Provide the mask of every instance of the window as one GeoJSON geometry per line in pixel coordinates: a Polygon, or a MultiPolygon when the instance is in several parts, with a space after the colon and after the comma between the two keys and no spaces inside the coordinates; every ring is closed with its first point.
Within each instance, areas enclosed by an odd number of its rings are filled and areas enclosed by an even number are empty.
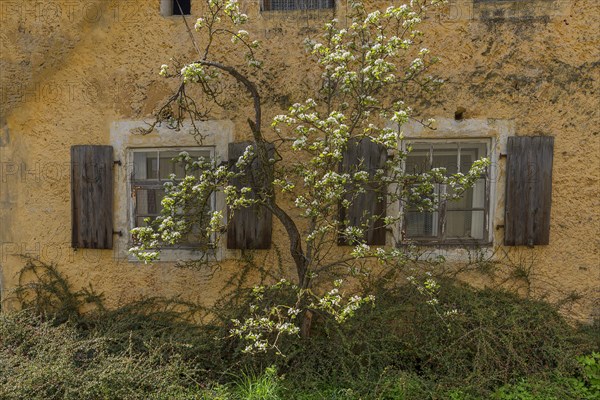
{"type": "MultiPolygon", "coordinates": [[[[214,157],[214,151],[210,148],[160,148],[158,149],[132,149],[133,171],[131,182],[131,199],[132,227],[147,226],[146,219],[154,220],[160,213],[162,208],[161,201],[165,195],[164,183],[171,181],[172,174],[175,175],[175,182],[187,175],[182,163],[178,163],[172,160],[185,150],[194,160],[200,157],[208,159],[214,157]]],[[[207,244],[200,231],[202,227],[208,220],[209,212],[215,209],[215,200],[213,195],[205,210],[189,210],[190,217],[195,223],[186,239],[175,247],[180,248],[206,248],[207,244]]]]}
{"type": "Polygon", "coordinates": [[[191,13],[191,0],[172,0],[173,2],[173,15],[190,15],[191,13]]]}
{"type": "Polygon", "coordinates": [[[326,9],[334,8],[335,4],[335,0],[263,0],[261,4],[261,11],[274,11],[297,10],[326,9]]]}
{"type": "Polygon", "coordinates": [[[191,0],[161,0],[160,7],[161,16],[184,15],[191,15],[191,0]]]}
{"type": "MultiPolygon", "coordinates": [[[[228,146],[234,139],[234,123],[226,120],[197,121],[195,125],[202,133],[204,138],[201,147],[193,134],[194,126],[189,122],[183,125],[180,130],[172,130],[165,124],[155,127],[154,131],[145,135],[133,134],[141,128],[147,128],[147,122],[142,120],[113,121],[110,127],[110,144],[114,150],[113,159],[122,162],[114,168],[113,230],[119,234],[113,236],[115,257],[124,261],[138,262],[137,258],[128,251],[132,246],[130,231],[140,219],[135,217],[160,213],[164,183],[169,179],[169,171],[181,174],[181,168],[171,164],[171,154],[176,155],[185,150],[191,155],[201,155],[208,156],[217,163],[228,161],[228,146]],[[146,153],[146,155],[136,155],[138,153],[146,153]],[[152,189],[152,193],[147,192],[152,189]]],[[[224,245],[224,241],[220,241],[208,251],[197,244],[188,248],[171,248],[161,252],[159,261],[168,263],[202,259],[207,256],[217,259],[222,259],[235,256],[224,245]]],[[[213,193],[211,206],[213,210],[226,210],[225,196],[221,190],[213,193]]]]}
{"type": "MultiPolygon", "coordinates": [[[[457,200],[440,200],[435,210],[428,212],[419,211],[410,204],[406,205],[404,211],[404,238],[418,243],[441,244],[481,243],[488,243],[489,193],[490,183],[486,173],[457,200]]],[[[447,174],[464,173],[468,172],[473,162],[481,158],[489,156],[491,141],[487,139],[480,140],[448,141],[416,141],[411,143],[412,150],[408,155],[405,162],[405,168],[408,173],[421,173],[434,168],[445,168],[447,174]]],[[[451,194],[451,188],[438,183],[434,190],[434,196],[438,197],[451,194]]]]}

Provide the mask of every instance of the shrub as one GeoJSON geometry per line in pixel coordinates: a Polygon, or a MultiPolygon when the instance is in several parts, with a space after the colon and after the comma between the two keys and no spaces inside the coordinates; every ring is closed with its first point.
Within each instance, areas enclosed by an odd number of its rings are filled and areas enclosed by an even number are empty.
{"type": "Polygon", "coordinates": [[[193,363],[185,363],[178,355],[165,359],[162,355],[162,347],[149,346],[144,357],[131,349],[115,352],[111,351],[111,337],[82,338],[77,330],[67,325],[53,326],[52,321],[42,321],[26,312],[0,316],[0,399],[147,399],[195,398],[193,393],[198,393],[202,387],[191,378],[197,373],[193,363]]]}
{"type": "MultiPolygon", "coordinates": [[[[311,337],[280,342],[286,359],[269,354],[250,357],[242,353],[243,344],[229,336],[230,320],[248,312],[247,291],[240,290],[211,310],[213,318],[201,326],[193,324],[191,318],[203,311],[193,304],[159,298],[145,299],[109,311],[103,306],[101,297],[90,291],[75,291],[54,267],[31,261],[24,271],[35,276],[35,280],[24,280],[18,292],[22,305],[31,307],[19,313],[0,315],[0,398],[50,398],[159,399],[163,398],[221,400],[254,399],[461,399],[598,399],[598,340],[595,331],[580,332],[565,322],[551,306],[494,290],[477,290],[450,280],[442,282],[435,307],[423,300],[423,294],[413,284],[390,287],[375,285],[367,290],[378,298],[375,306],[362,308],[342,326],[325,313],[314,315],[311,337]]],[[[274,291],[263,299],[270,304],[286,303],[286,291],[274,291]]]]}
{"type": "MultiPolygon", "coordinates": [[[[343,327],[323,319],[316,320],[313,338],[300,344],[296,353],[287,360],[287,376],[302,389],[318,388],[318,382],[325,382],[342,387],[353,388],[368,396],[379,396],[383,387],[375,385],[388,369],[409,372],[422,379],[421,386],[432,393],[458,387],[462,387],[464,399],[468,393],[487,396],[495,388],[524,377],[554,373],[569,375],[577,369],[576,356],[591,350],[595,347],[593,338],[579,333],[562,319],[555,309],[546,303],[523,299],[509,293],[493,290],[476,290],[468,286],[447,280],[438,294],[439,307],[435,308],[425,303],[417,290],[410,285],[387,289],[379,289],[376,294],[377,303],[375,307],[362,310],[343,327]],[[458,310],[449,316],[443,315],[443,310],[458,310]]],[[[423,395],[413,398],[428,398],[423,395]]]]}

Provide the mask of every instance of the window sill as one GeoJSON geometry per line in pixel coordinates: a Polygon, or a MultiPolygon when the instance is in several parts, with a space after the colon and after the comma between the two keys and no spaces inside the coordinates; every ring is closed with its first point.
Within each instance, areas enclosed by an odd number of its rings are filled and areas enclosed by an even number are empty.
{"type": "MultiPolygon", "coordinates": [[[[160,250],[159,259],[151,262],[152,264],[159,263],[167,263],[186,262],[208,258],[212,260],[218,260],[221,258],[218,249],[213,249],[205,250],[186,248],[180,248],[178,249],[164,249],[160,250]]],[[[143,263],[145,262],[128,253],[127,261],[134,263],[143,263]]]]}
{"type": "Polygon", "coordinates": [[[420,247],[439,248],[450,249],[454,248],[459,249],[467,249],[487,247],[493,247],[493,242],[486,240],[448,240],[444,241],[428,240],[421,240],[416,239],[412,240],[407,240],[400,243],[398,247],[402,247],[415,246],[420,247]]]}
{"type": "Polygon", "coordinates": [[[421,261],[428,261],[438,260],[441,256],[445,263],[449,263],[448,266],[469,264],[475,260],[492,258],[496,250],[492,242],[486,241],[456,243],[458,242],[416,242],[403,242],[397,246],[401,249],[411,246],[416,247],[416,253],[421,261]]]}

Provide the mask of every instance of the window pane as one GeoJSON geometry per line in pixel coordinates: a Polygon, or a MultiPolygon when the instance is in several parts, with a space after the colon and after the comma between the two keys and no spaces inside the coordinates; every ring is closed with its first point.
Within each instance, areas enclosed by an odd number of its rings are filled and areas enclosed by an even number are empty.
{"type": "Polygon", "coordinates": [[[161,201],[164,196],[164,189],[136,189],[136,215],[157,215],[162,208],[161,201]]]}
{"type": "Polygon", "coordinates": [[[486,145],[483,143],[470,143],[461,145],[461,151],[460,172],[466,173],[470,170],[473,163],[477,160],[481,158],[486,157],[486,145]]]}
{"type": "Polygon", "coordinates": [[[475,208],[484,208],[485,206],[486,181],[486,179],[481,178],[483,179],[479,179],[471,190],[473,194],[472,207],[475,208]]]}
{"type": "Polygon", "coordinates": [[[433,149],[432,168],[446,168],[447,174],[455,174],[458,170],[458,144],[441,144],[439,145],[435,145],[433,149]]]}
{"type": "Polygon", "coordinates": [[[407,155],[405,163],[405,169],[408,174],[420,174],[425,172],[430,169],[429,164],[429,148],[417,148],[417,146],[414,146],[412,151],[407,155]]]}
{"type": "MultiPolygon", "coordinates": [[[[475,184],[470,188],[464,191],[459,199],[451,200],[450,198],[447,202],[447,210],[468,210],[474,208],[479,208],[483,209],[485,206],[485,200],[486,180],[483,178],[477,180],[475,184]]],[[[448,187],[448,196],[453,194],[452,188],[448,187]]]]}
{"type": "Polygon", "coordinates": [[[149,152],[134,152],[134,165],[133,178],[136,180],[157,179],[158,175],[158,165],[157,152],[153,151],[149,152]]]}
{"type": "Polygon", "coordinates": [[[177,178],[181,178],[185,175],[182,173],[183,169],[180,163],[176,163],[173,159],[179,155],[179,152],[173,151],[160,151],[160,171],[159,175],[161,180],[169,180],[171,174],[176,174],[177,178]]]}
{"type": "MultiPolygon", "coordinates": [[[[160,176],[161,180],[169,180],[171,174],[175,174],[177,179],[181,179],[186,176],[184,165],[184,163],[178,163],[173,161],[173,159],[179,156],[182,151],[160,151],[160,176]]],[[[194,161],[201,157],[210,160],[211,154],[209,150],[199,150],[197,151],[186,151],[194,161]]],[[[193,175],[198,176],[197,172],[193,175]]]]}
{"type": "Polygon", "coordinates": [[[173,15],[190,15],[191,11],[191,0],[173,0],[173,15]]]}
{"type": "Polygon", "coordinates": [[[445,234],[446,238],[477,239],[483,239],[484,211],[454,211],[448,210],[446,213],[446,223],[445,234]]]}
{"type": "Polygon", "coordinates": [[[480,239],[478,240],[484,239],[485,225],[485,215],[484,211],[472,211],[472,215],[471,237],[474,239],[480,239]]]}
{"type": "Polygon", "coordinates": [[[464,238],[469,237],[470,233],[471,225],[471,211],[452,211],[448,210],[446,213],[446,220],[445,233],[447,238],[464,238]]]}
{"type": "MultiPolygon", "coordinates": [[[[459,199],[448,199],[447,204],[447,210],[463,210],[472,208],[472,196],[473,198],[472,187],[463,192],[459,199]]],[[[447,189],[449,197],[455,193],[452,188],[448,187],[447,189]]]]}
{"type": "Polygon", "coordinates": [[[438,212],[408,212],[405,214],[406,230],[406,235],[409,237],[433,237],[437,236],[437,228],[438,212]]]}

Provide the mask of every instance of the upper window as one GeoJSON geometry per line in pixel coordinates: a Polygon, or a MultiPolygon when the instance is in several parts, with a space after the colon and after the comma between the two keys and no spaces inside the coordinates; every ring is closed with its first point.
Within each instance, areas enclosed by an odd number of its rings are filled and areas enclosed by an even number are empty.
{"type": "Polygon", "coordinates": [[[173,2],[173,15],[190,15],[191,13],[191,0],[172,0],[173,2]]]}
{"type": "MultiPolygon", "coordinates": [[[[445,195],[452,195],[452,188],[442,184],[437,184],[434,191],[437,205],[433,211],[423,212],[409,204],[405,205],[403,230],[405,239],[425,244],[443,244],[484,243],[488,242],[489,196],[490,183],[487,174],[481,176],[474,186],[464,192],[458,200],[444,200],[445,195]]],[[[405,165],[407,173],[421,173],[436,168],[444,168],[447,174],[464,173],[468,172],[473,162],[481,158],[489,156],[491,142],[488,140],[466,140],[462,141],[416,141],[411,143],[412,151],[408,154],[405,165]]]]}
{"type": "Polygon", "coordinates": [[[161,0],[160,6],[161,16],[184,15],[191,15],[191,0],[161,0]]]}
{"type": "Polygon", "coordinates": [[[325,9],[334,8],[335,4],[335,0],[263,0],[261,4],[261,11],[300,10],[325,9]]]}
{"type": "MultiPolygon", "coordinates": [[[[183,151],[187,152],[193,159],[203,158],[208,159],[215,157],[211,148],[160,148],[158,149],[132,149],[133,173],[131,183],[131,213],[132,217],[131,228],[143,226],[160,215],[162,207],[161,202],[165,194],[164,183],[169,182],[176,182],[189,174],[198,175],[198,172],[186,172],[183,164],[173,160],[183,151]]],[[[185,210],[189,215],[189,221],[193,224],[187,238],[180,243],[176,248],[205,248],[207,244],[201,233],[202,225],[208,221],[209,212],[215,209],[214,195],[204,210],[185,210]]]]}

